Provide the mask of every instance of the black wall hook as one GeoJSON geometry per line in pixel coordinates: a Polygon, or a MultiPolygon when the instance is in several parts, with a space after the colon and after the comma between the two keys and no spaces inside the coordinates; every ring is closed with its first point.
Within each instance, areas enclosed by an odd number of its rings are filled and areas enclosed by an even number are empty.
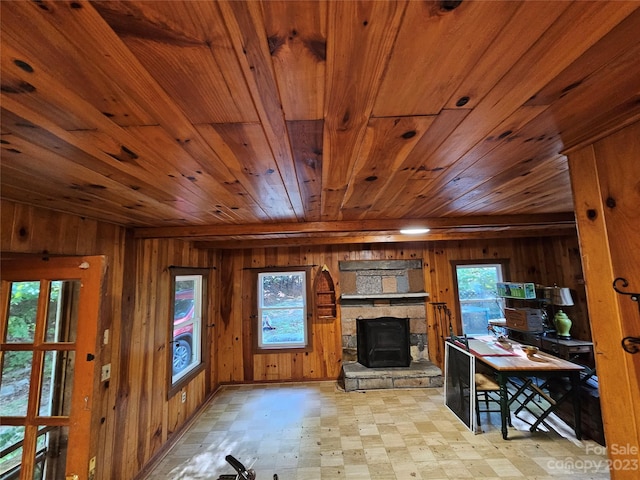
{"type": "Polygon", "coordinates": [[[638,303],[639,314],[640,312],[640,293],[634,293],[621,291],[616,285],[619,281],[622,287],[624,288],[628,287],[628,281],[621,277],[619,277],[614,280],[613,285],[613,290],[622,295],[626,295],[630,296],[631,300],[638,303]]]}
{"type": "MultiPolygon", "coordinates": [[[[640,314],[640,293],[627,292],[620,290],[617,284],[619,283],[622,288],[628,288],[628,282],[625,278],[617,277],[613,282],[613,288],[616,293],[630,296],[630,299],[638,304],[638,310],[640,314]]],[[[634,354],[640,352],[640,337],[628,336],[622,339],[621,344],[623,349],[630,354],[634,354]]]]}

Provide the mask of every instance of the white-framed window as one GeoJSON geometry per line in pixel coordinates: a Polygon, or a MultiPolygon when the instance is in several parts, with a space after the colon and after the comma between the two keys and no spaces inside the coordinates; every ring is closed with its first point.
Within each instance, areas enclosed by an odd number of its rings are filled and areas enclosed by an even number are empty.
{"type": "Polygon", "coordinates": [[[305,348],[308,344],[307,297],[307,276],[306,271],[278,271],[262,272],[258,274],[257,305],[258,309],[257,322],[257,349],[278,349],[305,348]]]}
{"type": "Polygon", "coordinates": [[[488,331],[488,322],[493,319],[504,318],[504,300],[497,295],[496,282],[503,282],[503,265],[499,263],[479,263],[475,264],[455,264],[455,273],[457,285],[457,291],[463,334],[472,335],[486,335],[488,331]]]}
{"type": "Polygon", "coordinates": [[[171,385],[175,386],[178,382],[202,364],[203,304],[203,295],[204,275],[191,274],[187,275],[173,275],[172,330],[171,351],[172,359],[171,385]]]}

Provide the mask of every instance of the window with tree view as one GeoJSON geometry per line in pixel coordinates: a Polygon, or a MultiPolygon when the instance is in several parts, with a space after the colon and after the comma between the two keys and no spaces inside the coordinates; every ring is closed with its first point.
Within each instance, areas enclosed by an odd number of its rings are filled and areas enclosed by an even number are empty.
{"type": "Polygon", "coordinates": [[[470,335],[485,335],[488,331],[488,321],[504,317],[504,300],[497,296],[496,283],[503,280],[502,265],[498,264],[482,264],[466,265],[456,265],[456,270],[458,297],[460,308],[463,333],[470,335]]]}
{"type": "Polygon", "coordinates": [[[307,298],[306,271],[287,271],[283,272],[266,272],[258,274],[258,349],[303,348],[307,346],[308,335],[307,330],[307,298]]]}

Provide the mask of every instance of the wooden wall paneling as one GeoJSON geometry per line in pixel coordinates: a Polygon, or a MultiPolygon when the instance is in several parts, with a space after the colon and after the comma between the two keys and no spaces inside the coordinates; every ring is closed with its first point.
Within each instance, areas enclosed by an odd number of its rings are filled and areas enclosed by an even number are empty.
{"type": "MultiPolygon", "coordinates": [[[[294,358],[294,361],[301,361],[302,370],[300,373],[302,378],[313,378],[313,374],[321,376],[326,373],[327,369],[320,360],[325,358],[326,349],[331,347],[325,335],[327,328],[327,324],[335,319],[324,319],[317,316],[318,310],[317,303],[319,299],[317,293],[316,286],[318,277],[321,273],[322,266],[312,267],[310,280],[311,288],[311,296],[308,300],[309,308],[309,313],[311,314],[310,325],[310,338],[313,350],[311,355],[304,353],[294,358]]],[[[316,264],[315,259],[312,255],[308,257],[310,264],[316,264]]],[[[320,296],[320,301],[324,298],[320,296]]]]}
{"type": "Polygon", "coordinates": [[[30,207],[23,204],[11,204],[14,205],[12,228],[11,229],[11,242],[8,249],[11,253],[33,252],[30,248],[30,240],[32,236],[31,225],[31,218],[33,214],[33,208],[30,207]]]}
{"type": "Polygon", "coordinates": [[[582,259],[579,246],[565,238],[560,238],[557,243],[563,248],[563,259],[561,272],[563,285],[570,286],[575,306],[567,308],[574,325],[571,333],[577,338],[584,340],[592,340],[592,334],[589,319],[589,312],[585,286],[585,276],[582,267],[582,259]]]}
{"type": "Polygon", "coordinates": [[[5,256],[29,254],[42,256],[44,250],[50,255],[79,255],[102,254],[107,258],[107,274],[105,278],[99,338],[109,328],[109,341],[98,350],[97,360],[102,364],[111,363],[111,380],[97,383],[93,404],[91,449],[97,460],[96,479],[119,478],[134,478],[162,448],[171,437],[199,408],[212,386],[206,383],[206,372],[197,376],[187,387],[187,402],[182,404],[178,396],[167,403],[165,376],[168,309],[169,275],[167,269],[168,264],[181,264],[185,266],[211,266],[210,254],[193,248],[191,244],[178,240],[135,240],[130,232],[119,226],[25,205],[19,205],[3,200],[0,208],[2,231],[0,248],[5,256]]]}
{"type": "MultiPolygon", "coordinates": [[[[609,448],[607,452],[613,465],[640,461],[637,447],[640,443],[640,356],[627,353],[621,347],[622,337],[640,335],[640,313],[637,303],[631,302],[630,297],[617,294],[612,287],[613,280],[620,276],[629,281],[629,292],[637,292],[640,284],[640,246],[637,233],[639,196],[636,182],[640,175],[640,124],[639,122],[593,144],[568,153],[583,264],[600,389],[604,428],[607,445],[627,445],[627,451],[609,448]],[[636,447],[631,452],[628,447],[636,447]]],[[[615,469],[611,471],[611,479],[636,479],[636,469],[615,469]]]]}
{"type": "MultiPolygon", "coordinates": [[[[97,349],[96,362],[100,365],[111,364],[111,379],[105,382],[101,382],[99,374],[94,377],[94,398],[91,425],[92,435],[90,439],[91,451],[95,453],[98,472],[102,472],[113,453],[114,422],[113,415],[114,395],[118,368],[117,363],[119,344],[119,326],[122,310],[122,282],[124,270],[123,259],[126,241],[126,230],[115,225],[84,219],[74,216],[56,212],[49,212],[50,216],[57,217],[60,232],[52,237],[56,244],[49,245],[53,254],[75,255],[79,253],[77,238],[81,237],[85,234],[84,225],[96,227],[85,229],[88,234],[95,234],[94,251],[99,252],[105,256],[106,266],[101,303],[100,322],[97,327],[97,349]],[[104,344],[104,331],[109,329],[108,342],[104,344]],[[75,228],[69,228],[72,224],[75,228]]],[[[83,248],[84,251],[89,251],[89,248],[83,248]]]]}
{"type": "Polygon", "coordinates": [[[254,250],[241,251],[242,269],[238,271],[234,269],[234,275],[237,279],[234,283],[240,291],[235,290],[234,297],[236,298],[234,319],[236,326],[240,323],[240,327],[236,334],[243,341],[235,343],[234,355],[241,358],[242,370],[238,372],[243,381],[248,382],[254,381],[256,377],[255,364],[253,356],[254,348],[258,341],[255,335],[256,324],[258,320],[257,303],[257,273],[254,269],[263,265],[264,257],[253,257],[254,250]],[[239,314],[241,322],[236,321],[239,314]]]}
{"type": "MultiPolygon", "coordinates": [[[[60,218],[56,241],[59,246],[61,254],[73,255],[76,249],[76,241],[79,236],[85,220],[75,215],[61,215],[60,218]]],[[[100,232],[97,236],[97,241],[101,244],[98,250],[119,252],[118,245],[122,240],[122,229],[116,225],[103,223],[91,222],[95,223],[100,232]]],[[[113,264],[113,260],[109,260],[109,264],[113,264]]]]}
{"type": "MultiPolygon", "coordinates": [[[[160,450],[168,433],[165,427],[165,406],[167,402],[166,388],[167,374],[167,357],[172,350],[172,345],[168,343],[168,331],[167,324],[170,323],[172,329],[173,321],[169,313],[171,304],[170,289],[171,277],[167,267],[172,264],[171,253],[180,241],[160,242],[157,246],[153,243],[152,263],[149,267],[149,276],[147,286],[155,290],[155,295],[151,296],[148,315],[149,337],[145,358],[149,361],[148,370],[145,374],[147,378],[147,397],[145,403],[149,411],[147,425],[143,432],[147,446],[145,453],[145,460],[142,466],[160,450]],[[159,388],[162,384],[165,388],[159,388]]],[[[188,267],[193,263],[186,263],[188,267]]],[[[179,265],[185,265],[182,261],[179,265]]]]}
{"type": "MultiPolygon", "coordinates": [[[[97,247],[99,228],[99,222],[91,219],[86,219],[81,217],[81,223],[76,242],[76,248],[78,252],[98,252],[97,247]]],[[[117,246],[114,245],[112,248],[117,246]]]]}
{"type": "Polygon", "coordinates": [[[125,448],[127,440],[126,429],[128,419],[127,415],[129,404],[129,377],[127,373],[130,360],[130,347],[126,339],[131,337],[132,333],[136,306],[136,282],[138,265],[137,256],[137,243],[130,232],[126,234],[123,256],[123,266],[124,274],[120,279],[120,283],[113,293],[121,295],[120,318],[114,320],[110,333],[112,349],[112,378],[109,384],[109,402],[112,409],[112,416],[108,418],[106,430],[111,434],[106,452],[110,455],[102,457],[103,462],[98,462],[98,472],[105,472],[102,478],[117,477],[125,478],[125,468],[128,460],[125,448]]]}
{"type": "MultiPolygon", "coordinates": [[[[136,318],[139,322],[133,331],[132,336],[129,340],[132,344],[133,357],[137,360],[131,363],[129,371],[130,381],[136,386],[132,390],[133,409],[137,417],[131,425],[131,429],[136,431],[129,436],[134,445],[128,445],[136,452],[133,474],[144,466],[145,458],[149,458],[149,435],[147,430],[151,421],[151,416],[158,412],[150,412],[152,405],[152,385],[155,347],[154,343],[156,327],[156,303],[162,279],[158,278],[159,244],[156,240],[138,242],[139,262],[136,279],[136,318]]],[[[161,391],[167,390],[164,384],[165,380],[155,387],[161,391]]],[[[166,371],[158,364],[156,367],[166,371]]]]}
{"type": "Polygon", "coordinates": [[[138,436],[142,423],[139,419],[139,401],[142,390],[140,371],[143,359],[142,344],[142,335],[146,332],[143,325],[144,311],[140,288],[141,273],[144,267],[149,261],[150,250],[143,248],[145,242],[136,242],[134,248],[135,268],[126,280],[134,285],[131,287],[133,306],[128,317],[123,318],[121,338],[121,356],[118,360],[121,366],[118,379],[118,390],[119,396],[116,406],[117,430],[122,437],[115,445],[114,452],[122,460],[115,466],[118,472],[116,476],[123,478],[130,478],[135,475],[141,466],[139,462],[139,451],[144,448],[145,439],[138,436]]]}
{"type": "Polygon", "coordinates": [[[232,256],[228,255],[223,255],[221,259],[220,268],[221,287],[219,291],[219,321],[216,327],[215,332],[217,351],[217,361],[216,380],[220,383],[229,382],[233,380],[232,367],[231,361],[225,359],[233,359],[233,346],[231,329],[234,322],[232,317],[233,309],[233,284],[235,277],[233,271],[232,256]]]}
{"type": "Polygon", "coordinates": [[[253,369],[255,373],[253,376],[253,381],[258,381],[281,380],[287,377],[279,376],[285,373],[280,371],[280,359],[278,354],[266,354],[254,355],[252,356],[253,360],[253,369]]]}
{"type": "MultiPolygon", "coordinates": [[[[308,358],[308,355],[306,353],[296,352],[288,355],[288,362],[290,371],[289,374],[290,378],[297,378],[304,379],[305,362],[308,358]]],[[[313,326],[312,324],[311,332],[313,332],[313,326]]]]}
{"type": "Polygon", "coordinates": [[[340,288],[339,269],[338,262],[339,258],[335,251],[329,248],[330,253],[329,258],[325,257],[321,259],[317,252],[314,256],[314,264],[321,265],[327,265],[332,276],[334,283],[337,303],[336,308],[336,318],[323,326],[323,348],[322,357],[328,360],[323,366],[322,377],[327,379],[336,378],[340,375],[342,364],[342,337],[341,314],[339,298],[340,294],[340,288]]]}
{"type": "MultiPolygon", "coordinates": [[[[242,295],[243,282],[239,284],[241,290],[236,289],[239,274],[242,270],[242,263],[236,264],[240,259],[235,255],[223,255],[220,264],[220,309],[219,313],[220,319],[216,328],[217,362],[216,378],[219,383],[238,381],[234,375],[234,360],[238,360],[242,366],[242,358],[234,359],[234,352],[238,347],[234,341],[234,327],[243,317],[237,318],[233,316],[238,303],[234,295],[242,295]]],[[[240,310],[243,316],[247,313],[240,310]]]]}
{"type": "Polygon", "coordinates": [[[292,379],[291,364],[290,358],[292,354],[286,353],[263,353],[253,355],[253,367],[255,372],[253,381],[275,381],[288,380],[292,379]]]}
{"type": "Polygon", "coordinates": [[[444,341],[448,333],[441,322],[440,318],[435,312],[431,303],[441,302],[438,287],[438,279],[434,265],[435,263],[435,250],[432,243],[423,247],[422,255],[423,261],[423,270],[425,290],[429,293],[428,301],[426,305],[427,331],[428,354],[431,361],[439,366],[444,365],[444,341]]]}
{"type": "MultiPolygon", "coordinates": [[[[170,303],[170,285],[171,277],[168,269],[170,265],[186,267],[206,267],[206,256],[195,250],[188,243],[178,240],[159,241],[143,242],[142,251],[142,271],[138,278],[147,294],[140,298],[145,338],[141,339],[144,362],[139,373],[144,388],[139,401],[141,411],[148,410],[141,418],[138,435],[138,456],[142,459],[140,469],[160,451],[165,441],[184,425],[204,401],[207,393],[211,387],[206,385],[207,371],[201,372],[181,390],[187,394],[186,402],[182,402],[179,393],[167,401],[166,372],[167,356],[171,350],[167,340],[170,303]]],[[[206,351],[203,351],[203,361],[207,360],[206,351]]],[[[205,327],[203,335],[208,334],[205,327]]]]}
{"type": "MultiPolygon", "coordinates": [[[[109,281],[106,290],[107,299],[103,304],[101,332],[103,336],[103,346],[99,357],[103,365],[111,363],[111,380],[101,384],[100,396],[96,396],[100,403],[99,418],[93,420],[98,422],[96,438],[100,447],[96,458],[97,472],[96,478],[100,480],[114,476],[119,461],[123,460],[121,448],[116,450],[117,440],[121,435],[116,414],[116,406],[119,400],[120,373],[122,369],[121,358],[121,342],[123,319],[130,318],[134,300],[133,282],[124,280],[135,276],[134,242],[132,233],[120,227],[109,225],[113,230],[112,236],[102,235],[99,251],[107,252],[107,277],[109,281]],[[107,345],[104,344],[104,332],[107,327],[109,331],[107,345]]],[[[90,235],[92,230],[84,230],[82,223],[78,239],[87,231],[90,235]]]]}
{"type": "Polygon", "coordinates": [[[208,290],[208,303],[206,337],[206,342],[208,346],[208,360],[209,368],[205,375],[205,384],[208,388],[207,395],[216,391],[219,385],[217,376],[218,364],[216,334],[221,323],[219,314],[222,283],[220,280],[220,275],[221,259],[219,251],[211,250],[203,252],[206,265],[211,268],[209,275],[208,290]]]}
{"type": "MultiPolygon", "coordinates": [[[[445,302],[452,311],[452,324],[456,332],[460,332],[461,322],[456,306],[454,283],[451,261],[470,260],[486,260],[509,259],[508,281],[531,281],[544,285],[552,285],[562,279],[563,285],[580,292],[582,288],[580,282],[582,275],[581,265],[576,261],[577,251],[577,237],[563,237],[464,241],[456,242],[434,242],[426,245],[424,255],[431,262],[429,276],[429,302],[445,302]]],[[[577,305],[572,308],[574,324],[571,332],[575,338],[589,340],[589,335],[584,335],[588,330],[588,317],[585,305],[577,305]]],[[[427,305],[427,314],[430,322],[429,333],[429,341],[441,342],[432,319],[433,315],[432,306],[427,305]]],[[[435,363],[441,366],[444,359],[440,350],[440,342],[429,357],[435,363]]],[[[581,295],[577,295],[574,301],[578,302],[581,295]]]]}
{"type": "Polygon", "coordinates": [[[16,218],[19,205],[9,201],[3,201],[0,205],[2,214],[0,217],[0,252],[6,252],[10,251],[14,233],[17,230],[14,226],[14,222],[16,218]]]}

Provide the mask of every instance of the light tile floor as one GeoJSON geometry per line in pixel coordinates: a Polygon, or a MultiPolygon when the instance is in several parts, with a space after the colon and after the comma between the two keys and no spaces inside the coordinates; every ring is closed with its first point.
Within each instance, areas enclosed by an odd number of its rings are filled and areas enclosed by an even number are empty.
{"type": "Polygon", "coordinates": [[[498,420],[482,418],[485,434],[470,433],[444,405],[442,388],[379,390],[344,392],[333,381],[312,383],[228,386],[221,389],[190,428],[148,476],[148,480],[209,479],[216,480],[219,475],[235,473],[223,458],[231,453],[248,467],[252,465],[257,473],[257,480],[272,480],[274,472],[282,480],[344,480],[497,479],[609,479],[604,448],[592,441],[564,437],[555,432],[529,432],[525,426],[510,428],[509,440],[502,440],[498,420]]]}

